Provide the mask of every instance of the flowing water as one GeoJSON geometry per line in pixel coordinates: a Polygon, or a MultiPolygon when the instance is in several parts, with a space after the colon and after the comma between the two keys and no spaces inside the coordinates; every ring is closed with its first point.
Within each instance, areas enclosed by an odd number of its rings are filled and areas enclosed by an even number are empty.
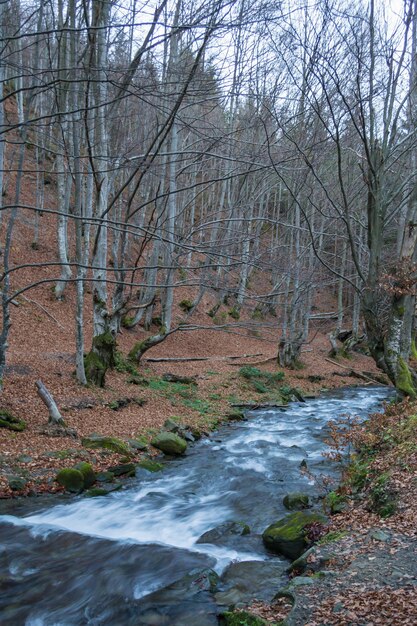
{"type": "Polygon", "coordinates": [[[386,388],[368,387],[340,391],[303,403],[293,403],[286,410],[272,409],[253,412],[249,420],[226,426],[191,448],[183,458],[168,463],[163,472],[154,475],[142,469],[123,491],[96,498],[72,497],[59,504],[50,499],[42,507],[37,498],[19,505],[8,502],[2,505],[0,518],[0,623],[4,626],[77,626],[85,625],[143,626],[213,626],[218,623],[217,615],[230,605],[256,597],[267,600],[285,583],[286,560],[266,553],[260,536],[265,527],[286,513],[281,500],[287,492],[302,491],[317,497],[321,474],[335,475],[336,469],[323,456],[325,446],[323,439],[328,421],[347,413],[365,416],[377,408],[391,393],[386,388]],[[210,589],[206,569],[215,570],[220,577],[216,590],[210,589]],[[250,526],[251,534],[241,535],[230,522],[241,521],[250,526]],[[311,472],[307,475],[300,472],[300,464],[305,459],[311,472]],[[202,534],[217,529],[201,539],[202,534]]]}

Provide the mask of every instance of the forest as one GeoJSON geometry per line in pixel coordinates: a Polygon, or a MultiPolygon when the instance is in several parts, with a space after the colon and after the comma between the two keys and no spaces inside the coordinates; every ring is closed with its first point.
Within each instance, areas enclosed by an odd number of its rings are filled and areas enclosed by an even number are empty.
{"type": "Polygon", "coordinates": [[[115,340],[121,328],[149,327],[153,317],[159,317],[159,329],[131,348],[135,361],[173,332],[193,330],[192,313],[206,291],[218,293],[219,302],[230,297],[236,318],[245,303],[256,314],[274,314],[279,365],[294,365],[308,336],[316,291],[325,288],[337,298],[337,318],[330,338],[337,352],[337,338],[347,317],[351,328],[348,349],[365,333],[374,361],[405,394],[415,397],[415,372],[409,361],[413,351],[414,261],[416,237],[415,136],[416,16],[414,2],[406,2],[398,14],[381,3],[356,3],[353,13],[341,3],[319,2],[314,8],[265,2],[214,2],[124,6],[102,2],[2,3],[1,170],[3,238],[1,378],[6,362],[11,302],[41,283],[53,286],[56,299],[63,300],[70,284],[75,287],[74,324],[77,381],[104,384],[105,370],[114,363],[115,340]],[[42,246],[42,222],[56,217],[56,251],[53,259],[19,263],[12,255],[14,228],[20,219],[32,224],[31,246],[34,251],[42,246]],[[172,318],[175,290],[184,285],[195,287],[180,324],[172,318]],[[91,285],[93,337],[86,346],[84,337],[86,285],[91,285]],[[47,185],[56,187],[52,198],[46,191],[47,185]],[[29,281],[23,274],[30,265],[29,281]]]}
{"type": "MultiPolygon", "coordinates": [[[[81,497],[77,520],[90,518],[99,555],[107,555],[99,540],[150,542],[151,515],[170,525],[176,508],[143,506],[144,527],[120,530],[102,526],[98,495],[121,500],[133,488],[129,482],[169,465],[175,492],[175,463],[185,461],[220,491],[222,480],[213,460],[197,464],[192,455],[220,432],[228,453],[237,455],[244,471],[281,475],[273,451],[265,448],[270,428],[285,452],[293,495],[316,484],[290,515],[311,515],[301,529],[303,546],[313,550],[313,560],[294,566],[303,553],[277,549],[265,526],[278,516],[265,502],[275,497],[263,483],[264,500],[258,502],[241,477],[241,495],[252,500],[251,512],[242,509],[266,550],[293,560],[290,578],[319,578],[322,573],[313,563],[326,559],[325,537],[336,535],[356,554],[361,554],[360,528],[367,530],[382,577],[387,551],[397,567],[412,568],[410,579],[363,582],[363,603],[341,588],[333,589],[334,603],[320,586],[321,610],[305,595],[277,598],[255,589],[273,570],[255,570],[252,595],[228,580],[219,563],[258,562],[242,557],[240,521],[221,510],[223,505],[237,514],[234,502],[218,503],[218,516],[200,527],[200,518],[182,501],[186,522],[165,539],[165,526],[155,544],[192,551],[194,561],[171,555],[194,607],[188,614],[172,574],[163,568],[157,583],[144,580],[151,590],[126,601],[130,609],[98,608],[85,598],[77,608],[56,604],[47,607],[26,594],[12,607],[0,580],[0,621],[5,624],[109,624],[177,626],[243,625],[414,624],[417,614],[409,589],[417,579],[407,556],[415,523],[415,406],[417,399],[416,289],[417,272],[417,0],[295,0],[0,0],[0,498],[11,502],[24,496],[81,497]],[[253,420],[262,444],[256,454],[242,438],[234,448],[227,438],[253,420]],[[266,419],[272,410],[285,421],[288,445],[266,419]],[[316,450],[315,418],[332,451],[316,450]],[[216,551],[193,551],[208,536],[216,551]],[[307,425],[302,419],[309,401],[315,408],[307,425]],[[195,584],[208,599],[196,601],[195,584]],[[263,519],[251,518],[265,505],[263,519]],[[329,609],[336,621],[322,621],[329,609]],[[31,603],[41,611],[24,613],[31,603]],[[288,601],[299,611],[288,614],[288,601]],[[341,614],[333,608],[346,602],[341,614]]],[[[80,522],[28,507],[29,520],[88,535],[80,522]]],[[[15,509],[0,508],[0,525],[9,524],[15,509]]],[[[80,547],[70,539],[68,562],[80,547]]],[[[170,493],[160,477],[155,492],[170,493]]],[[[108,557],[118,572],[117,554],[108,557]]],[[[190,481],[187,494],[200,489],[190,481]]],[[[47,558],[57,558],[50,544],[47,558]]]]}

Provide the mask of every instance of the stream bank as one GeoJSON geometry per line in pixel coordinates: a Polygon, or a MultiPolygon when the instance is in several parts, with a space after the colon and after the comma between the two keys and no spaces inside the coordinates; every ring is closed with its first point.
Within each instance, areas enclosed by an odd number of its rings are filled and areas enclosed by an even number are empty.
{"type": "Polygon", "coordinates": [[[320,489],[313,477],[325,474],[337,480],[337,469],[322,455],[325,448],[323,437],[328,422],[348,411],[364,416],[379,406],[390,390],[367,387],[336,392],[305,403],[294,403],[284,410],[272,409],[254,412],[249,420],[221,427],[210,439],[201,440],[182,458],[172,461],[160,475],[141,470],[130,487],[102,498],[70,497],[67,503],[39,510],[39,502],[27,500],[13,516],[5,507],[0,521],[4,548],[0,555],[2,573],[0,611],[4,626],[20,624],[50,626],[57,623],[67,626],[82,624],[109,624],[169,626],[215,626],[220,612],[255,599],[269,602],[279,588],[287,585],[288,560],[269,554],[261,542],[261,534],[270,523],[284,515],[283,497],[290,492],[305,491],[317,502],[320,489]],[[235,532],[239,522],[249,527],[250,533],[235,532]],[[300,463],[308,463],[309,475],[300,473],[300,463]]]}

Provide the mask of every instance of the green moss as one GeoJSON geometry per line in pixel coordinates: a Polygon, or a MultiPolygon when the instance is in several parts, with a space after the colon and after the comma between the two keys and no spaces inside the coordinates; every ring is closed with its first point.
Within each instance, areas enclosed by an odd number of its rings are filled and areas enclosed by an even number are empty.
{"type": "Polygon", "coordinates": [[[187,448],[187,442],[175,433],[169,432],[161,432],[151,441],[151,445],[160,450],[165,454],[175,456],[184,454],[187,448]]]}
{"type": "Polygon", "coordinates": [[[240,376],[250,383],[251,387],[258,393],[265,394],[277,393],[277,385],[284,377],[284,372],[276,372],[272,373],[263,371],[253,366],[243,366],[239,371],[240,376]]]}
{"type": "Polygon", "coordinates": [[[107,368],[104,363],[100,358],[94,351],[90,351],[84,358],[84,365],[87,381],[91,383],[95,384],[100,387],[104,387],[105,383],[105,376],[107,368]]]}
{"type": "Polygon", "coordinates": [[[79,470],[71,468],[66,468],[59,471],[56,477],[56,481],[68,491],[74,493],[78,493],[82,491],[84,487],[84,478],[83,474],[79,470]]]}
{"type": "Polygon", "coordinates": [[[227,313],[224,311],[213,317],[213,320],[214,324],[218,325],[222,325],[226,322],[227,318],[227,313]]]}
{"type": "Polygon", "coordinates": [[[137,467],[141,468],[150,472],[157,472],[163,470],[164,468],[163,464],[159,463],[160,462],[153,461],[150,459],[146,459],[138,463],[137,467]]]}
{"type": "Polygon", "coordinates": [[[145,349],[147,345],[146,340],[141,342],[136,342],[131,350],[128,355],[128,358],[133,361],[136,361],[137,359],[138,354],[141,354],[144,349],[145,349]]]}
{"type": "Polygon", "coordinates": [[[108,495],[109,491],[103,488],[96,487],[96,488],[89,489],[85,494],[85,497],[95,497],[104,496],[108,495]]]}
{"type": "Polygon", "coordinates": [[[121,326],[124,328],[129,329],[133,327],[134,326],[135,318],[134,316],[130,316],[126,315],[122,317],[121,322],[121,326]]]}
{"type": "Polygon", "coordinates": [[[225,416],[228,420],[237,421],[241,421],[245,420],[245,415],[244,411],[238,408],[233,408],[227,412],[225,416]]]}
{"type": "Polygon", "coordinates": [[[207,315],[214,319],[221,305],[221,303],[219,302],[210,309],[207,313],[207,315]]]}
{"type": "Polygon", "coordinates": [[[233,306],[228,312],[228,315],[237,321],[238,320],[240,319],[240,312],[238,307],[237,306],[233,306]]]}
{"type": "Polygon", "coordinates": [[[257,306],[256,306],[251,316],[252,319],[255,320],[262,320],[264,319],[264,315],[261,307],[257,306]]]}
{"type": "Polygon", "coordinates": [[[345,505],[346,499],[336,491],[331,491],[326,495],[325,502],[325,506],[326,510],[332,514],[336,514],[341,512],[345,509],[345,505]]]}
{"type": "Polygon", "coordinates": [[[92,435],[84,438],[80,441],[84,447],[92,449],[106,449],[120,454],[129,455],[131,454],[129,447],[126,443],[114,437],[96,435],[92,435]]]}
{"type": "Polygon", "coordinates": [[[123,354],[119,351],[115,351],[114,357],[115,361],[114,366],[117,371],[123,373],[127,373],[133,376],[138,377],[140,376],[138,371],[136,367],[132,363],[132,362],[125,358],[123,354]]]}
{"type": "Polygon", "coordinates": [[[191,311],[192,310],[194,306],[194,302],[188,299],[183,299],[183,300],[179,302],[179,306],[183,311],[187,313],[191,311]]]}
{"type": "Polygon", "coordinates": [[[78,462],[74,467],[74,469],[78,470],[82,473],[84,480],[84,488],[88,488],[92,486],[96,481],[96,475],[93,469],[92,465],[86,462],[78,462]]]}
{"type": "Polygon", "coordinates": [[[134,477],[136,472],[136,465],[133,463],[126,462],[128,463],[122,463],[118,465],[110,467],[109,470],[113,475],[117,477],[122,476],[134,477]]]}
{"type": "Polygon", "coordinates": [[[6,428],[13,431],[19,432],[23,431],[26,427],[26,422],[18,418],[13,415],[8,411],[4,409],[0,409],[0,427],[6,428]]]}
{"type": "Polygon", "coordinates": [[[359,491],[364,488],[369,479],[369,467],[372,459],[367,457],[356,459],[352,460],[349,466],[348,471],[348,481],[350,485],[354,490],[359,491]]]}
{"type": "Polygon", "coordinates": [[[397,508],[396,495],[390,484],[390,478],[391,480],[390,473],[386,472],[381,474],[375,482],[370,491],[370,495],[372,510],[384,518],[389,517],[395,513],[397,508]]]}
{"type": "Polygon", "coordinates": [[[328,533],[316,543],[319,545],[326,545],[333,542],[336,542],[345,537],[348,535],[348,531],[334,531],[328,533]]]}
{"type": "Polygon", "coordinates": [[[221,616],[221,623],[225,626],[267,626],[267,624],[264,620],[245,611],[239,610],[240,611],[226,612],[221,616]]]}
{"type": "Polygon", "coordinates": [[[293,492],[295,493],[290,493],[286,495],[283,499],[283,503],[285,507],[289,510],[300,510],[308,508],[310,505],[310,498],[308,494],[297,492],[293,492]]]}
{"type": "Polygon", "coordinates": [[[417,360],[417,349],[416,342],[415,338],[413,338],[411,344],[411,355],[413,359],[417,360]]]}
{"type": "Polygon", "coordinates": [[[321,513],[299,511],[288,515],[268,527],[264,532],[262,536],[265,546],[273,552],[283,555],[293,560],[298,558],[306,549],[308,542],[306,536],[305,527],[313,523],[325,524],[327,520],[321,513]]]}
{"type": "Polygon", "coordinates": [[[407,364],[403,358],[399,357],[398,361],[397,372],[396,385],[397,389],[406,395],[414,399],[416,398],[416,390],[414,386],[410,370],[407,364]]]}

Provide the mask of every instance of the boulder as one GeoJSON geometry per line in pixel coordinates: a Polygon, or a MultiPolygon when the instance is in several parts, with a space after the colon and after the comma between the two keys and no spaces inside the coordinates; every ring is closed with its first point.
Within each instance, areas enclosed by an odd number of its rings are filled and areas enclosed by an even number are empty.
{"type": "Polygon", "coordinates": [[[84,478],[83,474],[79,470],[72,468],[66,468],[59,471],[56,477],[56,481],[68,491],[74,493],[78,493],[82,491],[84,487],[84,478]]]}
{"type": "Polygon", "coordinates": [[[102,483],[109,483],[113,482],[114,478],[114,473],[110,471],[102,471],[97,474],[96,478],[97,482],[102,483]]]}
{"type": "Polygon", "coordinates": [[[198,539],[196,543],[215,543],[226,536],[234,535],[239,536],[244,536],[250,534],[250,527],[246,524],[242,522],[226,522],[206,532],[198,539]]]}
{"type": "Polygon", "coordinates": [[[178,456],[184,454],[187,448],[187,442],[178,435],[174,433],[170,432],[160,432],[151,442],[152,446],[160,450],[167,455],[178,456]]]}
{"type": "Polygon", "coordinates": [[[176,582],[169,586],[169,589],[180,591],[184,594],[184,597],[188,597],[191,595],[198,594],[203,591],[211,593],[216,592],[219,581],[219,575],[212,569],[207,568],[205,569],[194,569],[176,582]]]}
{"type": "Polygon", "coordinates": [[[92,449],[105,449],[117,453],[126,455],[126,454],[130,456],[131,452],[127,444],[121,440],[114,437],[106,436],[102,436],[94,433],[87,437],[83,438],[81,442],[84,447],[92,449]]]}
{"type": "Polygon", "coordinates": [[[268,527],[264,532],[262,536],[265,547],[270,551],[288,558],[292,560],[296,560],[301,556],[308,546],[308,541],[306,537],[305,527],[310,524],[315,523],[320,523],[325,524],[327,520],[325,516],[319,513],[299,511],[288,515],[268,527]]]}
{"type": "Polygon", "coordinates": [[[24,478],[20,476],[9,476],[8,479],[8,484],[9,488],[13,491],[20,491],[24,490],[28,483],[28,481],[24,478]]]}
{"type": "Polygon", "coordinates": [[[85,497],[96,497],[103,496],[107,495],[110,491],[104,488],[96,487],[91,489],[90,489],[85,493],[85,497]]]}
{"type": "Polygon", "coordinates": [[[296,510],[302,510],[310,507],[311,503],[309,495],[299,492],[294,492],[286,495],[283,499],[283,503],[286,508],[291,511],[296,510]]]}
{"type": "Polygon", "coordinates": [[[137,464],[137,467],[145,470],[151,472],[156,472],[160,471],[164,468],[163,464],[160,463],[156,461],[154,461],[150,459],[144,459],[137,464]]]}
{"type": "Polygon", "coordinates": [[[187,384],[191,384],[195,385],[197,384],[196,377],[194,377],[182,376],[170,373],[166,373],[162,375],[162,379],[166,382],[174,383],[187,384]]]}
{"type": "Polygon", "coordinates": [[[108,471],[112,473],[115,476],[119,476],[126,475],[130,477],[131,476],[135,476],[136,469],[136,465],[133,463],[123,463],[118,465],[108,468],[108,471]]]}
{"type": "Polygon", "coordinates": [[[116,483],[112,484],[106,484],[106,486],[98,487],[94,487],[90,489],[85,493],[85,497],[95,497],[104,496],[112,492],[120,490],[123,486],[122,483],[116,483]]]}
{"type": "Polygon", "coordinates": [[[136,451],[143,451],[147,450],[148,446],[146,442],[145,441],[138,438],[136,439],[128,439],[127,442],[132,449],[136,451]]]}
{"type": "Polygon", "coordinates": [[[96,481],[96,475],[90,463],[84,462],[78,462],[74,467],[74,469],[78,470],[82,473],[84,480],[84,488],[87,489],[93,485],[96,481]]]}
{"type": "Polygon", "coordinates": [[[169,432],[173,432],[175,433],[179,431],[181,427],[181,425],[171,418],[168,418],[164,423],[164,429],[169,432]]]}

